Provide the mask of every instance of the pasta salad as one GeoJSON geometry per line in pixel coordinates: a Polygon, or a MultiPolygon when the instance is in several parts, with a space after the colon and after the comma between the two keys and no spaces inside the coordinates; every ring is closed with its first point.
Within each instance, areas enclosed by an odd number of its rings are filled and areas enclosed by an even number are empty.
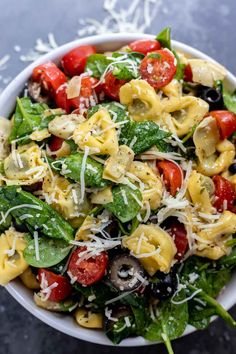
{"type": "Polygon", "coordinates": [[[236,322],[215,299],[230,280],[236,261],[235,235],[236,229],[236,169],[235,150],[236,128],[236,94],[228,92],[223,85],[227,70],[218,63],[188,57],[172,48],[169,28],[165,28],[156,38],[137,40],[113,52],[98,53],[92,45],[84,45],[73,49],[62,57],[59,64],[49,62],[35,67],[24,92],[16,100],[16,106],[11,119],[0,117],[0,282],[3,286],[18,277],[32,292],[36,305],[47,310],[70,313],[81,327],[103,330],[110,340],[116,344],[128,337],[142,335],[146,340],[164,342],[169,353],[173,353],[170,341],[181,336],[189,324],[201,330],[209,325],[212,316],[219,315],[235,328],[236,322]]]}

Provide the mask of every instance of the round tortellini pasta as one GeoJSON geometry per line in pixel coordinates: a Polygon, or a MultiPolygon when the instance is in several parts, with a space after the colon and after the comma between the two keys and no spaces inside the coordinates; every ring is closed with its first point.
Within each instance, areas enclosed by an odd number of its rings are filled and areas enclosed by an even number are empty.
{"type": "Polygon", "coordinates": [[[162,88],[162,92],[168,97],[170,98],[173,97],[180,97],[182,94],[182,84],[178,81],[179,80],[173,79],[170,83],[162,88]]]}
{"type": "MultiPolygon", "coordinates": [[[[171,120],[175,130],[176,134],[180,137],[186,135],[190,131],[192,127],[200,122],[209,110],[209,105],[203,100],[199,98],[191,96],[182,96],[180,97],[176,97],[166,98],[162,100],[163,112],[171,114],[171,120]]],[[[165,123],[169,123],[166,120],[165,123]]],[[[173,128],[170,130],[173,131],[173,128]]]]}
{"type": "Polygon", "coordinates": [[[49,138],[51,135],[47,128],[45,128],[41,130],[36,130],[32,133],[31,133],[29,137],[30,137],[31,140],[36,141],[43,141],[45,139],[49,138]]]}
{"type": "Polygon", "coordinates": [[[49,132],[54,135],[61,138],[65,139],[69,139],[72,135],[76,127],[81,123],[85,121],[85,119],[82,115],[74,114],[70,114],[68,115],[61,115],[56,117],[49,123],[48,128],[49,132]]]}
{"type": "Polygon", "coordinates": [[[28,267],[20,276],[20,278],[24,285],[29,289],[36,290],[40,289],[40,285],[36,277],[36,276],[32,271],[31,267],[28,267]]]}
{"type": "Polygon", "coordinates": [[[0,161],[7,157],[10,151],[10,146],[8,140],[9,136],[11,132],[11,121],[5,118],[0,116],[0,161]]]}
{"type": "Polygon", "coordinates": [[[76,310],[75,315],[76,322],[81,326],[87,328],[92,328],[99,329],[103,328],[103,317],[101,313],[96,313],[86,309],[82,308],[76,310]]]}
{"type": "Polygon", "coordinates": [[[81,193],[79,184],[72,184],[65,178],[61,176],[57,175],[52,175],[48,172],[43,181],[42,188],[43,194],[45,198],[47,203],[51,205],[55,209],[67,220],[71,220],[79,218],[82,222],[80,215],[86,214],[90,206],[89,202],[85,196],[83,201],[81,204],[80,201],[81,193]]]}
{"type": "Polygon", "coordinates": [[[232,236],[236,231],[236,215],[229,211],[224,211],[219,218],[216,223],[213,223],[211,228],[209,229],[198,232],[197,250],[196,254],[202,257],[206,257],[213,260],[217,260],[223,256],[229,254],[232,248],[226,245],[226,241],[231,240],[232,236]]]}
{"type": "Polygon", "coordinates": [[[123,238],[122,245],[130,250],[133,255],[139,259],[144,268],[149,274],[151,277],[155,274],[157,270],[167,273],[169,272],[175,255],[177,251],[176,247],[172,238],[169,234],[158,226],[154,224],[145,225],[141,223],[136,230],[129,236],[123,238]]]}
{"type": "Polygon", "coordinates": [[[161,103],[160,98],[156,93],[154,89],[147,81],[143,80],[135,79],[137,80],[132,80],[124,85],[120,89],[120,102],[123,104],[128,106],[128,110],[132,118],[136,121],[152,120],[156,120],[160,115],[162,111],[162,107],[161,103]]]}
{"type": "Polygon", "coordinates": [[[105,154],[110,155],[118,153],[118,139],[117,134],[116,127],[109,114],[106,109],[101,109],[84,122],[78,125],[73,134],[73,139],[78,146],[81,150],[85,150],[85,147],[89,148],[89,154],[97,153],[98,154],[105,154]]]}
{"type": "Polygon", "coordinates": [[[0,285],[5,285],[17,277],[25,271],[28,267],[28,265],[24,259],[23,252],[27,245],[27,242],[25,238],[23,233],[18,232],[12,227],[0,236],[0,285]]]}
{"type": "Polygon", "coordinates": [[[25,145],[19,146],[18,149],[12,151],[10,155],[4,160],[4,170],[6,178],[5,180],[8,185],[30,185],[35,183],[43,179],[47,172],[48,167],[46,163],[42,160],[41,156],[42,154],[39,146],[32,142],[32,143],[25,145]]]}
{"type": "Polygon", "coordinates": [[[219,80],[223,80],[225,77],[227,73],[226,69],[221,65],[217,63],[209,61],[210,60],[194,59],[189,59],[188,62],[191,68],[193,82],[198,83],[202,85],[210,87],[214,87],[216,81],[219,80]]]}
{"type": "Polygon", "coordinates": [[[143,203],[147,202],[150,204],[150,208],[153,210],[157,209],[160,205],[163,191],[163,186],[160,177],[153,172],[152,168],[145,163],[138,161],[134,161],[131,165],[128,175],[133,182],[141,181],[137,184],[140,184],[143,203]],[[131,178],[133,174],[134,178],[131,178]]]}
{"type": "Polygon", "coordinates": [[[211,176],[225,172],[232,163],[234,159],[235,153],[235,149],[234,145],[228,139],[220,140],[219,132],[216,121],[213,117],[207,117],[199,124],[195,131],[193,135],[193,139],[195,146],[196,150],[196,154],[198,158],[197,170],[201,173],[207,176],[211,176]]]}

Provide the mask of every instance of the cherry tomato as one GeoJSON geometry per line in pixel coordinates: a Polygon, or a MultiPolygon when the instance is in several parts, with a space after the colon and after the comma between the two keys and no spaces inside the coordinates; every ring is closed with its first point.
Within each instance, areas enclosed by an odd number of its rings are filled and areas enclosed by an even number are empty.
{"type": "Polygon", "coordinates": [[[87,259],[82,259],[80,262],[80,253],[82,257],[85,250],[86,252],[86,247],[80,247],[75,250],[72,254],[68,268],[69,272],[70,272],[71,276],[75,277],[77,282],[83,285],[90,285],[100,280],[104,275],[107,267],[108,259],[107,253],[103,252],[99,255],[91,257],[87,259]]]}
{"type": "Polygon", "coordinates": [[[215,185],[215,199],[214,204],[213,204],[216,209],[221,212],[224,210],[228,210],[233,211],[235,210],[234,203],[236,196],[235,192],[234,187],[231,182],[221,176],[217,175],[213,177],[213,181],[215,185]]]}
{"type": "Polygon", "coordinates": [[[67,97],[67,90],[68,84],[66,83],[67,84],[62,84],[57,90],[55,94],[55,98],[56,106],[63,109],[68,113],[70,113],[72,109],[72,106],[70,101],[67,97]]]}
{"type": "Polygon", "coordinates": [[[32,76],[33,81],[40,82],[43,87],[43,89],[47,92],[54,94],[57,89],[63,84],[67,81],[65,74],[52,62],[49,62],[38,66],[34,68],[32,76]]]}
{"type": "Polygon", "coordinates": [[[84,72],[85,67],[87,58],[91,55],[95,53],[96,53],[96,49],[94,46],[88,45],[84,45],[73,49],[62,57],[61,62],[62,66],[64,70],[68,75],[72,77],[73,76],[79,75],[84,72]]]}
{"type": "Polygon", "coordinates": [[[39,269],[38,274],[39,280],[41,287],[41,291],[45,296],[47,293],[43,291],[46,287],[47,288],[55,283],[55,287],[50,289],[50,295],[48,299],[51,301],[59,302],[64,300],[65,299],[71,294],[72,290],[72,289],[71,285],[69,281],[65,276],[59,275],[45,269],[39,269]]]}
{"type": "Polygon", "coordinates": [[[156,89],[160,88],[167,85],[174,77],[176,70],[176,66],[175,62],[176,60],[173,54],[169,50],[163,49],[165,50],[158,50],[148,55],[141,61],[140,68],[141,77],[145,80],[152,86],[156,89]]]}
{"type": "Polygon", "coordinates": [[[123,86],[127,81],[125,80],[120,80],[115,77],[112,73],[113,72],[108,72],[105,76],[105,81],[103,85],[103,87],[105,94],[109,97],[114,100],[119,101],[119,91],[122,85],[123,86]]]}
{"type": "Polygon", "coordinates": [[[236,115],[233,113],[226,110],[219,110],[215,111],[211,111],[209,114],[216,119],[218,127],[219,127],[221,136],[222,139],[226,139],[233,134],[236,130],[236,115]]]}
{"type": "Polygon", "coordinates": [[[132,51],[141,53],[145,55],[150,52],[152,52],[160,49],[161,48],[161,44],[156,40],[154,39],[152,40],[142,39],[133,42],[129,44],[129,48],[130,47],[132,51]]]}
{"type": "Polygon", "coordinates": [[[186,252],[188,248],[188,242],[186,228],[185,230],[184,224],[181,223],[177,220],[176,220],[171,223],[168,233],[173,237],[177,249],[177,253],[175,256],[176,259],[181,260],[186,252]]]}
{"type": "Polygon", "coordinates": [[[190,64],[187,64],[184,70],[184,81],[188,82],[192,82],[193,81],[193,77],[192,70],[190,64]]]}
{"type": "Polygon", "coordinates": [[[171,195],[175,197],[176,192],[181,188],[183,180],[183,173],[181,167],[174,163],[170,161],[162,161],[157,163],[157,166],[161,173],[163,174],[165,186],[166,186],[167,190],[169,190],[171,195]]]}
{"type": "Polygon", "coordinates": [[[53,136],[50,139],[49,144],[48,144],[50,149],[52,152],[56,151],[60,149],[64,141],[64,139],[59,137],[53,136]]]}

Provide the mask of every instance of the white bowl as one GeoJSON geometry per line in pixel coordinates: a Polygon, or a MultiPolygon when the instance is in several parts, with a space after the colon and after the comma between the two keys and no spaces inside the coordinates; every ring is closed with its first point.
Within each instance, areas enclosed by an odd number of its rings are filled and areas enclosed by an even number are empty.
{"type": "MultiPolygon", "coordinates": [[[[142,38],[153,38],[153,35],[141,34],[135,34],[123,33],[121,34],[112,34],[93,36],[77,40],[64,45],[43,56],[23,70],[8,86],[0,96],[0,115],[9,117],[13,110],[15,105],[17,95],[19,95],[30,76],[34,67],[49,60],[57,62],[64,54],[74,47],[84,44],[96,45],[98,51],[108,51],[115,50],[132,41],[142,38]]],[[[35,304],[33,300],[33,293],[25,287],[18,279],[6,286],[7,291],[24,307],[35,316],[47,324],[60,331],[74,337],[91,342],[106,345],[113,345],[102,331],[86,329],[78,326],[72,316],[50,312],[39,308],[35,304]]],[[[227,310],[235,304],[236,275],[235,273],[232,279],[220,296],[218,300],[227,310]]],[[[185,53],[190,57],[199,58],[214,61],[210,57],[191,47],[176,41],[172,41],[174,48],[185,53]]],[[[141,337],[138,337],[125,339],[119,346],[138,346],[148,345],[152,344],[141,337]]],[[[232,89],[236,87],[236,78],[232,74],[228,72],[226,80],[228,88],[232,89]]],[[[185,335],[195,331],[195,328],[188,326],[184,334],[185,335]]]]}

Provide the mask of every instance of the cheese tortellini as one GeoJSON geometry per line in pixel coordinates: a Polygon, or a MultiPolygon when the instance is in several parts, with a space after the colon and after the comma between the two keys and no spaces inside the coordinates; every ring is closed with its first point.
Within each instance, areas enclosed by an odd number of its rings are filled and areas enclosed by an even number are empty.
{"type": "Polygon", "coordinates": [[[168,97],[170,98],[173,97],[180,97],[182,94],[182,84],[178,81],[179,80],[173,79],[170,83],[162,88],[162,92],[168,97]]]}
{"type": "Polygon", "coordinates": [[[235,149],[234,144],[227,140],[220,140],[219,132],[216,121],[213,117],[207,117],[199,124],[195,131],[193,135],[193,139],[195,146],[196,150],[196,154],[198,158],[197,170],[201,173],[207,176],[212,176],[224,172],[233,162],[235,154],[235,149]]]}
{"type": "Polygon", "coordinates": [[[198,233],[198,240],[197,244],[198,246],[196,254],[202,257],[206,257],[210,259],[216,260],[220,258],[225,255],[229,254],[232,248],[226,245],[226,241],[231,240],[232,236],[236,231],[236,215],[229,211],[224,211],[219,218],[216,223],[213,223],[211,229],[203,230],[198,233]]]}
{"type": "Polygon", "coordinates": [[[211,213],[215,210],[214,209],[211,202],[212,197],[214,193],[214,184],[212,180],[210,178],[199,173],[194,170],[191,174],[188,181],[188,191],[190,195],[190,197],[193,203],[201,212],[206,213],[211,213]]]}
{"type": "Polygon", "coordinates": [[[85,241],[89,240],[89,236],[97,232],[96,231],[101,225],[101,221],[98,219],[89,215],[88,215],[83,222],[76,233],[75,238],[77,240],[81,240],[85,241]]]}
{"type": "Polygon", "coordinates": [[[69,139],[72,135],[76,127],[81,123],[85,121],[85,118],[81,115],[75,114],[71,114],[69,115],[62,115],[58,116],[51,121],[48,126],[48,129],[50,133],[58,137],[65,139],[69,139]]]}
{"type": "Polygon", "coordinates": [[[131,116],[135,121],[152,120],[156,120],[160,115],[162,111],[162,107],[161,103],[160,98],[156,93],[154,89],[148,82],[144,80],[140,80],[136,79],[137,80],[132,80],[124,85],[120,89],[120,102],[123,104],[128,106],[128,109],[131,116]]]}
{"type": "Polygon", "coordinates": [[[64,218],[68,220],[72,220],[81,216],[89,210],[90,205],[86,197],[86,195],[82,203],[80,203],[81,192],[79,184],[72,184],[65,178],[61,176],[57,175],[52,175],[48,172],[43,181],[42,188],[43,194],[48,204],[52,205],[64,218]]]}
{"type": "Polygon", "coordinates": [[[92,328],[101,329],[103,326],[103,317],[101,313],[96,313],[86,309],[82,308],[76,310],[75,315],[76,322],[81,326],[87,328],[92,328]]]}
{"type": "Polygon", "coordinates": [[[28,265],[24,259],[23,252],[27,245],[27,243],[24,237],[24,234],[16,231],[12,226],[9,230],[5,231],[5,233],[0,236],[0,285],[5,285],[9,282],[17,277],[25,271],[28,267],[28,265]]]}
{"type": "Polygon", "coordinates": [[[157,209],[160,205],[163,189],[162,183],[160,177],[155,174],[151,168],[147,163],[140,162],[135,160],[131,165],[130,170],[129,169],[130,174],[128,175],[133,182],[139,182],[141,189],[142,196],[143,202],[147,202],[150,204],[150,208],[153,210],[157,209]]]}
{"type": "Polygon", "coordinates": [[[10,155],[4,160],[4,170],[6,178],[5,180],[8,185],[30,185],[35,183],[41,180],[46,175],[48,167],[46,163],[42,159],[42,153],[38,145],[32,142],[32,143],[25,145],[20,146],[16,149],[12,151],[10,155]]]}
{"type": "Polygon", "coordinates": [[[91,154],[95,153],[100,154],[106,154],[110,155],[114,154],[118,152],[118,139],[117,134],[116,127],[109,114],[106,109],[101,109],[86,121],[78,125],[73,134],[73,139],[78,146],[81,150],[85,150],[85,147],[89,148],[89,153],[91,154]]]}
{"type": "Polygon", "coordinates": [[[167,113],[171,114],[171,120],[174,127],[177,135],[180,137],[187,134],[195,124],[197,124],[201,121],[208,111],[209,107],[207,103],[203,100],[199,98],[191,96],[183,96],[181,97],[172,97],[168,99],[163,99],[162,101],[163,107],[163,111],[167,113]]]}
{"type": "Polygon", "coordinates": [[[0,116],[0,161],[7,157],[10,151],[10,146],[8,140],[11,130],[11,121],[5,118],[0,116]]]}
{"type": "Polygon", "coordinates": [[[146,271],[152,276],[156,273],[157,270],[167,273],[169,272],[175,255],[177,251],[176,247],[172,238],[169,234],[158,226],[153,224],[145,225],[141,224],[131,235],[123,238],[122,242],[123,246],[127,248],[131,251],[134,256],[138,258],[146,271]]]}
{"type": "Polygon", "coordinates": [[[117,183],[121,183],[123,178],[124,178],[125,174],[130,167],[132,162],[134,158],[134,153],[129,147],[125,145],[120,145],[117,153],[109,157],[106,161],[104,166],[103,177],[105,179],[107,179],[117,183]]]}
{"type": "Polygon", "coordinates": [[[223,80],[225,77],[227,73],[226,69],[221,65],[217,63],[205,60],[199,59],[189,59],[188,62],[191,68],[192,72],[192,76],[193,82],[199,83],[199,84],[210,87],[214,87],[216,81],[219,80],[223,80]]]}

